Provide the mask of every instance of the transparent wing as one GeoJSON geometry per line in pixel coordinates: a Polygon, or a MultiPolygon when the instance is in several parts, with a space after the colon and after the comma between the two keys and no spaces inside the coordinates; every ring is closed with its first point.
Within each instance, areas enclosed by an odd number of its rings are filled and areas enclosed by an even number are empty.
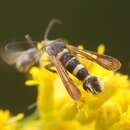
{"type": "Polygon", "coordinates": [[[26,41],[22,42],[14,42],[6,44],[5,46],[0,48],[0,55],[1,57],[6,63],[11,65],[16,63],[16,62],[19,57],[20,56],[24,54],[25,54],[28,49],[33,48],[31,44],[26,41]]]}
{"type": "Polygon", "coordinates": [[[80,91],[69,76],[65,69],[61,63],[55,56],[52,56],[50,57],[52,62],[56,68],[58,73],[59,74],[61,78],[63,83],[64,83],[64,85],[70,96],[75,100],[79,100],[81,95],[80,92],[80,91]]]}
{"type": "Polygon", "coordinates": [[[19,57],[25,53],[26,52],[12,52],[6,51],[1,49],[0,54],[0,56],[3,60],[4,61],[8,64],[10,65],[14,65],[17,61],[19,57]]]}
{"type": "Polygon", "coordinates": [[[19,51],[17,52],[22,51],[23,51],[27,50],[31,48],[32,48],[36,47],[33,45],[37,42],[35,41],[31,41],[34,43],[31,44],[30,42],[26,41],[18,41],[20,42],[15,42],[7,43],[4,48],[5,51],[10,51],[11,53],[11,51],[15,52],[19,51]]]}
{"type": "Polygon", "coordinates": [[[108,70],[112,70],[114,71],[118,70],[121,66],[121,65],[120,61],[110,56],[104,55],[99,54],[95,52],[82,50],[83,49],[77,49],[79,48],[70,45],[66,45],[69,50],[76,55],[82,57],[82,58],[86,58],[97,63],[98,64],[108,70]]]}

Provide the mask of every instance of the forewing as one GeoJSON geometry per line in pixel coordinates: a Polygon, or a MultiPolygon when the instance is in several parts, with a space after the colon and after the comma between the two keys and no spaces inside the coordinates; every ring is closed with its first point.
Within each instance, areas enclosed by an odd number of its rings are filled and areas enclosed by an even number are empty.
{"type": "Polygon", "coordinates": [[[5,51],[1,49],[0,54],[0,55],[3,60],[4,61],[8,64],[10,65],[14,65],[17,61],[19,57],[25,53],[26,52],[11,52],[5,51]]]}
{"type": "Polygon", "coordinates": [[[69,76],[65,69],[61,63],[55,56],[51,56],[50,59],[51,57],[52,62],[56,68],[58,73],[59,74],[66,89],[71,97],[75,100],[79,100],[81,95],[80,92],[80,91],[69,76]]]}
{"type": "Polygon", "coordinates": [[[6,44],[5,46],[0,48],[0,55],[1,57],[6,63],[11,65],[16,63],[19,57],[20,56],[24,54],[29,49],[33,47],[27,42],[25,41],[23,42],[14,42],[6,44]]]}
{"type": "Polygon", "coordinates": [[[118,70],[121,66],[121,65],[120,61],[110,56],[104,55],[99,54],[91,51],[87,51],[80,49],[79,49],[76,47],[69,45],[67,45],[67,48],[73,53],[78,56],[83,57],[81,58],[86,58],[97,63],[98,64],[108,70],[112,70],[114,71],[118,70]]]}
{"type": "Polygon", "coordinates": [[[11,51],[15,52],[13,51],[17,52],[18,50],[18,52],[27,50],[31,48],[32,48],[36,47],[32,45],[36,43],[36,41],[33,42],[32,40],[33,44],[31,44],[27,41],[17,41],[19,42],[15,42],[7,43],[4,48],[5,51],[10,51],[11,53],[11,51]]]}

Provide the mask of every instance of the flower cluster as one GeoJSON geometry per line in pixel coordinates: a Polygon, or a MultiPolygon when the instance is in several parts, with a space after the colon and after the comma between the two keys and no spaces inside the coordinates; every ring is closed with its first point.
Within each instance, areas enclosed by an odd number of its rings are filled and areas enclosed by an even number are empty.
{"type": "MultiPolygon", "coordinates": [[[[106,70],[91,61],[81,60],[81,61],[88,69],[92,75],[98,76],[104,85],[104,91],[100,94],[95,96],[90,93],[88,93],[82,89],[82,83],[75,78],[74,76],[70,75],[76,84],[77,84],[81,91],[82,95],[81,100],[77,101],[72,100],[68,95],[63,85],[59,76],[49,71],[42,67],[38,68],[34,66],[30,71],[31,76],[32,74],[33,79],[26,82],[27,85],[38,84],[38,97],[37,102],[38,110],[40,114],[41,126],[46,130],[56,130],[61,129],[68,130],[74,128],[77,130],[87,129],[92,130],[116,130],[117,128],[122,130],[126,129],[130,129],[129,113],[130,95],[130,82],[127,75],[124,75],[119,73],[106,70]]],[[[102,43],[98,48],[98,53],[103,54],[106,49],[102,43]]],[[[49,57],[44,54],[40,64],[43,66],[45,59],[49,57]]],[[[79,46],[81,48],[83,47],[79,46]]]]}
{"type": "MultiPolygon", "coordinates": [[[[89,71],[91,75],[98,76],[101,81],[104,85],[104,89],[103,92],[97,95],[93,95],[83,90],[82,86],[82,82],[75,78],[73,75],[69,74],[74,81],[80,89],[82,95],[79,101],[75,101],[71,99],[66,90],[58,74],[50,72],[43,67],[48,61],[48,54],[44,53],[40,61],[40,67],[32,67],[29,72],[33,78],[26,81],[26,85],[30,86],[37,85],[38,92],[37,101],[37,113],[39,114],[38,118],[30,118],[27,122],[27,118],[23,121],[28,123],[21,123],[21,130],[42,130],[40,129],[49,130],[69,130],[73,129],[78,130],[118,130],[130,130],[130,81],[127,75],[122,74],[118,72],[109,71],[104,69],[98,65],[88,60],[81,60],[82,64],[84,64],[89,71]]],[[[9,118],[7,115],[6,119],[0,118],[0,130],[9,130],[11,129],[6,129],[1,125],[3,121],[7,123],[9,118]]],[[[97,52],[104,55],[105,48],[102,43],[98,48],[97,52]]],[[[82,45],[78,47],[83,48],[82,45]]],[[[1,113],[0,116],[1,117],[1,113]]]]}
{"type": "Polygon", "coordinates": [[[21,120],[22,119],[24,115],[23,114],[19,114],[16,116],[12,117],[9,111],[7,110],[0,110],[0,130],[16,130],[20,128],[19,120],[21,120]]]}

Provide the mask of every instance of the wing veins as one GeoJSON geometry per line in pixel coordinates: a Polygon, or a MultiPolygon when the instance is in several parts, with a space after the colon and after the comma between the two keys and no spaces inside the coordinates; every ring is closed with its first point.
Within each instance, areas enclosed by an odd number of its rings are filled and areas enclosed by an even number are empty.
{"type": "Polygon", "coordinates": [[[81,96],[80,91],[74,83],[70,77],[69,79],[69,76],[65,69],[61,63],[55,56],[51,56],[52,63],[54,64],[57,70],[58,74],[59,74],[66,89],[71,97],[75,100],[79,100],[80,98],[80,94],[81,96]]]}
{"type": "Polygon", "coordinates": [[[94,62],[98,64],[108,70],[112,70],[114,71],[118,70],[121,66],[121,65],[120,61],[110,56],[98,54],[98,53],[91,51],[87,51],[80,49],[79,49],[76,47],[69,45],[67,45],[67,47],[71,52],[80,57],[89,59],[89,60],[94,62]]]}

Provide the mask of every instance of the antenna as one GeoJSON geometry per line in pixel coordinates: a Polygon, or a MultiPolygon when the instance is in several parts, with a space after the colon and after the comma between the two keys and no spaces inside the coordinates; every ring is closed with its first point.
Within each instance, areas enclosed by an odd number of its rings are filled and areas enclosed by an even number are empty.
{"type": "Polygon", "coordinates": [[[47,38],[50,31],[54,25],[55,24],[61,24],[61,21],[58,19],[52,19],[49,23],[44,35],[44,40],[47,41],[49,39],[47,38]]]}

